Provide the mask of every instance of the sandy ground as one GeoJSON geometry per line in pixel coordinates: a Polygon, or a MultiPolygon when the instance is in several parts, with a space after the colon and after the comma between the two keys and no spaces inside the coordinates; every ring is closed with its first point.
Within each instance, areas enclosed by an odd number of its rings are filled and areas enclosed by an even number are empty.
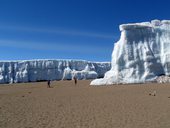
{"type": "Polygon", "coordinates": [[[52,88],[46,88],[46,82],[37,83],[17,84],[12,85],[8,86],[0,86],[0,128],[170,128],[170,85],[166,84],[135,85],[131,85],[97,86],[89,86],[90,81],[78,81],[78,85],[76,87],[73,83],[73,81],[61,81],[57,82],[52,82],[52,88]],[[154,91],[155,89],[157,92],[156,96],[149,96],[150,92],[154,91]]]}

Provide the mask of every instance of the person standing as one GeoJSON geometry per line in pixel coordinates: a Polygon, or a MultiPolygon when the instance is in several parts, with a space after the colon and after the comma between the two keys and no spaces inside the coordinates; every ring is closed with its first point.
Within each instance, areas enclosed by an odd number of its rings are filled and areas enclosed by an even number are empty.
{"type": "Polygon", "coordinates": [[[77,85],[77,79],[75,75],[74,78],[73,77],[75,85],[77,85]]]}
{"type": "Polygon", "coordinates": [[[52,87],[51,86],[51,82],[52,81],[48,80],[47,85],[48,88],[52,87]]]}

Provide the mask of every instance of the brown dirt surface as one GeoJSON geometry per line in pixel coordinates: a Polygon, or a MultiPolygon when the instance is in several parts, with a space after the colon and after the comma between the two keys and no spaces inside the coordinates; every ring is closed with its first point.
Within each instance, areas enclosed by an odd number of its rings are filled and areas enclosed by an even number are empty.
{"type": "Polygon", "coordinates": [[[130,85],[97,86],[89,86],[90,81],[78,81],[78,83],[75,87],[74,81],[55,81],[51,83],[52,88],[47,88],[47,82],[28,83],[7,85],[0,85],[0,128],[170,128],[170,84],[152,84],[130,85]],[[156,91],[156,96],[148,95],[154,91],[156,91]]]}

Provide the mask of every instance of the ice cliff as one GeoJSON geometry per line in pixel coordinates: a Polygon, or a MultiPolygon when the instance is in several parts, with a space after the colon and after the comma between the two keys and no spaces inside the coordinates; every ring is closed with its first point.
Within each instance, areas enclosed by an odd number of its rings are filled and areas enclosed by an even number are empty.
{"type": "Polygon", "coordinates": [[[31,82],[49,80],[69,80],[73,78],[75,76],[79,79],[92,79],[99,78],[103,77],[105,73],[109,70],[110,70],[111,66],[110,62],[92,62],[80,60],[32,60],[28,61],[1,61],[0,64],[0,83],[12,83],[27,82],[31,82]]]}
{"type": "Polygon", "coordinates": [[[168,76],[169,74],[170,76],[170,20],[164,20],[162,21],[158,20],[154,20],[150,22],[135,23],[131,24],[126,24],[120,25],[121,36],[119,41],[114,44],[114,49],[112,55],[111,70],[106,73],[103,79],[97,79],[91,82],[91,85],[107,85],[121,83],[143,83],[153,81],[159,76],[164,75],[168,76]]]}

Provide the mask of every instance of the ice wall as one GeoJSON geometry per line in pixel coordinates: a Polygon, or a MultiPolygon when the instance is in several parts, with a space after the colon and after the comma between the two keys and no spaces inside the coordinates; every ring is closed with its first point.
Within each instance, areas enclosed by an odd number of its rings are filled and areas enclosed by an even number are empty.
{"type": "Polygon", "coordinates": [[[166,75],[170,75],[170,20],[165,20],[161,21],[157,20],[154,20],[150,22],[135,23],[133,24],[126,24],[120,25],[121,36],[119,41],[114,44],[114,49],[112,55],[111,70],[106,73],[104,78],[102,79],[97,79],[91,82],[91,85],[107,85],[121,83],[142,83],[155,80],[157,76],[166,75]]]}
{"type": "Polygon", "coordinates": [[[0,62],[0,83],[12,83],[27,82],[31,82],[49,80],[64,80],[71,79],[75,76],[79,79],[93,79],[103,77],[106,71],[110,70],[111,66],[110,62],[92,62],[80,60],[31,60],[29,61],[15,61],[9,62],[11,61],[4,62],[0,62]]]}

